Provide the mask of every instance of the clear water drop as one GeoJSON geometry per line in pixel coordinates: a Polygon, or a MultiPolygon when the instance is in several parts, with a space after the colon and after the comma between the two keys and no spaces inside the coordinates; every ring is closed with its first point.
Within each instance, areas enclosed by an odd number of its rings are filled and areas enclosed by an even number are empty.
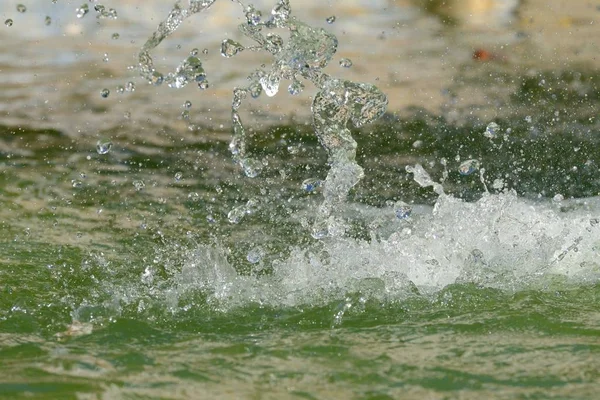
{"type": "Polygon", "coordinates": [[[500,131],[500,127],[497,123],[493,122],[490,122],[487,126],[485,132],[483,133],[485,137],[492,139],[497,137],[500,131]]]}
{"type": "Polygon", "coordinates": [[[115,32],[115,34],[114,32],[111,36],[111,38],[114,40],[116,40],[120,38],[120,34],[115,32]]]}
{"type": "Polygon", "coordinates": [[[193,106],[192,105],[191,101],[187,100],[186,100],[183,105],[183,108],[188,109],[189,109],[193,106]]]}
{"type": "Polygon", "coordinates": [[[202,53],[205,55],[209,54],[208,53],[208,49],[206,48],[202,50],[202,53]]]}
{"type": "Polygon", "coordinates": [[[128,92],[132,92],[135,91],[135,84],[133,82],[129,81],[125,86],[125,90],[128,92]]]}
{"type": "Polygon", "coordinates": [[[253,5],[249,5],[246,9],[246,13],[245,14],[247,21],[248,25],[256,26],[256,25],[260,24],[262,16],[262,15],[261,11],[257,10],[253,5]]]}
{"type": "Polygon", "coordinates": [[[76,9],[76,14],[77,18],[82,18],[89,13],[89,8],[88,4],[85,3],[80,6],[80,7],[76,9]]]}
{"type": "Polygon", "coordinates": [[[476,171],[480,168],[480,163],[478,160],[474,159],[469,159],[464,162],[459,166],[458,171],[461,175],[465,176],[470,175],[476,171]]]}
{"type": "Polygon", "coordinates": [[[288,87],[288,92],[292,95],[296,95],[300,94],[303,90],[304,88],[304,84],[298,80],[293,80],[291,84],[288,87]]]}
{"type": "Polygon", "coordinates": [[[98,139],[96,146],[96,150],[98,154],[104,155],[109,153],[112,147],[112,143],[110,140],[104,139],[100,139],[99,141],[98,139]]]}
{"type": "Polygon", "coordinates": [[[326,22],[329,24],[333,24],[336,20],[336,16],[331,16],[326,18],[326,22]]]}
{"type": "Polygon", "coordinates": [[[44,22],[46,26],[47,26],[51,25],[52,21],[51,17],[50,16],[46,16],[44,22]]]}
{"type": "Polygon", "coordinates": [[[224,57],[229,58],[234,56],[243,50],[244,48],[241,44],[230,39],[226,39],[222,41],[221,50],[221,55],[224,57]]]}
{"type": "Polygon", "coordinates": [[[110,91],[109,89],[105,88],[101,90],[101,93],[100,93],[103,98],[105,98],[109,97],[110,91]]]}
{"type": "Polygon", "coordinates": [[[121,85],[118,85],[116,88],[117,93],[122,94],[125,92],[125,87],[121,85]]]}
{"type": "Polygon", "coordinates": [[[16,8],[19,13],[25,13],[27,10],[26,6],[22,4],[18,4],[16,8]]]}
{"type": "Polygon", "coordinates": [[[315,193],[319,187],[320,188],[323,184],[323,183],[320,179],[316,178],[309,178],[304,180],[301,184],[301,186],[302,190],[308,193],[315,193]]]}
{"type": "Polygon", "coordinates": [[[13,20],[9,18],[10,19],[6,19],[5,21],[5,25],[8,27],[11,27],[13,24],[13,20]]]}
{"type": "Polygon", "coordinates": [[[177,172],[174,177],[175,181],[179,182],[183,177],[183,173],[181,172],[177,172]]]}
{"type": "Polygon", "coordinates": [[[209,80],[204,80],[200,82],[198,82],[198,88],[202,89],[203,90],[207,89],[211,86],[210,85],[208,81],[209,80]]]}
{"type": "Polygon", "coordinates": [[[135,180],[137,181],[133,181],[133,185],[137,191],[140,191],[144,189],[145,187],[145,182],[142,180],[135,180]]]}
{"type": "Polygon", "coordinates": [[[399,201],[394,204],[394,211],[396,218],[401,220],[406,219],[411,215],[412,211],[412,207],[409,205],[401,201],[399,201]]]}
{"type": "Polygon", "coordinates": [[[342,67],[346,68],[350,68],[353,64],[351,60],[347,58],[342,58],[341,60],[340,58],[339,65],[342,67]]]}
{"type": "Polygon", "coordinates": [[[252,264],[256,264],[260,262],[264,256],[264,251],[261,247],[257,247],[252,249],[247,253],[247,254],[246,258],[248,262],[252,264]]]}
{"type": "Polygon", "coordinates": [[[104,53],[103,58],[103,62],[107,62],[109,61],[109,57],[107,53],[104,53]]]}

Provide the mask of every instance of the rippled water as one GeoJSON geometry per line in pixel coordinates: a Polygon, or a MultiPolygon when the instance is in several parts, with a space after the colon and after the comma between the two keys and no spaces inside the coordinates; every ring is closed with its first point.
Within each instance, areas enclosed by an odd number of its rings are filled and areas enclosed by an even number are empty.
{"type": "MultiPolygon", "coordinates": [[[[249,179],[230,152],[232,87],[247,85],[246,76],[272,57],[245,50],[231,58],[221,56],[223,39],[252,45],[236,28],[245,18],[235,3],[220,0],[207,12],[191,16],[152,53],[157,68],[172,72],[196,47],[209,83],[209,88],[152,86],[138,75],[138,51],[173,5],[156,1],[102,2],[107,16],[98,20],[94,2],[8,1],[0,4],[0,18],[14,22],[0,26],[0,362],[0,397],[63,399],[307,398],[311,399],[466,398],[595,398],[600,374],[600,170],[599,121],[600,94],[596,37],[600,10],[587,2],[367,1],[292,2],[293,16],[336,35],[339,47],[325,73],[344,79],[375,84],[389,98],[387,113],[376,122],[352,130],[364,178],[333,209],[332,237],[313,239],[329,164],[311,125],[311,103],[318,90],[308,82],[302,94],[245,99],[239,110],[247,132],[247,154],[261,162],[260,175],[249,179]],[[81,19],[76,16],[84,3],[90,10],[81,19]]],[[[255,1],[257,8],[268,14],[274,2],[255,1]]]]}

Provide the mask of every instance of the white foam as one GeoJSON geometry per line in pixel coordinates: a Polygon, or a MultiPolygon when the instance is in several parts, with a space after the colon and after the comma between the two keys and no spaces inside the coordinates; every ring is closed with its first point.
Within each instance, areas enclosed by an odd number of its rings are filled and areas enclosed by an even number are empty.
{"type": "Polygon", "coordinates": [[[450,284],[466,282],[508,290],[517,290],[550,281],[553,276],[561,276],[578,282],[595,283],[600,277],[600,198],[581,199],[569,202],[534,201],[518,197],[514,192],[493,195],[487,194],[478,201],[470,203],[442,194],[433,208],[416,207],[408,220],[394,220],[394,210],[369,208],[355,214],[368,216],[369,220],[387,221],[388,225],[381,231],[392,233],[369,241],[346,238],[333,238],[310,247],[295,249],[287,259],[275,262],[273,274],[259,277],[238,275],[219,248],[206,246],[200,247],[190,256],[176,280],[176,292],[181,293],[191,290],[200,290],[209,294],[209,299],[226,308],[255,302],[271,306],[313,305],[340,298],[351,292],[358,292],[377,298],[401,298],[412,294],[417,289],[422,293],[434,293],[450,284]]]}

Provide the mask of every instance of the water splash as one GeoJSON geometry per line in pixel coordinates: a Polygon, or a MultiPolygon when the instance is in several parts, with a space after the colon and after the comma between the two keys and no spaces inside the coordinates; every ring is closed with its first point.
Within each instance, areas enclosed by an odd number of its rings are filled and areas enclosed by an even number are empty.
{"type": "MultiPolygon", "coordinates": [[[[289,80],[288,92],[293,95],[299,95],[304,88],[303,79],[312,82],[319,90],[312,105],[314,127],[319,140],[328,153],[331,168],[324,184],[324,200],[316,216],[313,238],[321,238],[343,234],[345,224],[333,215],[334,209],[345,200],[349,192],[363,176],[363,170],[356,162],[356,144],[347,125],[360,127],[377,119],[386,111],[387,97],[373,85],[337,79],[322,72],[331,60],[337,49],[338,41],[335,35],[321,28],[314,28],[292,16],[289,0],[279,0],[271,11],[269,19],[263,19],[263,14],[252,5],[246,6],[238,0],[246,20],[237,27],[243,35],[257,43],[257,46],[247,47],[230,39],[223,40],[220,53],[227,58],[233,57],[246,48],[270,53],[274,60],[269,69],[257,69],[248,76],[250,83],[246,88],[234,88],[231,110],[233,136],[229,148],[234,160],[250,178],[260,175],[263,163],[247,155],[246,131],[238,111],[248,94],[254,99],[263,92],[270,97],[277,95],[282,80],[289,80]],[[268,31],[276,28],[289,30],[289,38],[286,42],[279,35],[268,31]]],[[[180,1],[176,2],[168,17],[142,47],[139,56],[140,73],[151,84],[168,83],[170,87],[180,88],[186,85],[189,80],[194,79],[201,85],[206,84],[206,74],[197,55],[193,54],[172,73],[165,75],[154,68],[150,52],[179,27],[184,19],[195,13],[208,9],[215,1],[198,1],[190,0],[188,8],[182,7],[180,1]]],[[[351,64],[351,60],[342,59],[342,64],[348,68],[351,64]]]]}

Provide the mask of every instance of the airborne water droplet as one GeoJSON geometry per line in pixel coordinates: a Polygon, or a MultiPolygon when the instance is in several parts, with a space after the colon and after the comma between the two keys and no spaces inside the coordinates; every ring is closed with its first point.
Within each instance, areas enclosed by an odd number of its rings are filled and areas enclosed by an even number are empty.
{"type": "Polygon", "coordinates": [[[137,191],[141,191],[145,186],[145,185],[144,181],[140,180],[135,180],[137,181],[133,181],[133,184],[135,188],[137,191]]]}
{"type": "Polygon", "coordinates": [[[322,186],[322,182],[320,179],[314,178],[309,178],[305,180],[304,180],[301,185],[302,190],[303,190],[308,193],[314,193],[317,189],[318,188],[322,186]]]}
{"type": "Polygon", "coordinates": [[[192,105],[191,101],[188,100],[184,102],[183,106],[185,109],[189,109],[193,106],[192,105]]]}
{"type": "Polygon", "coordinates": [[[119,39],[120,38],[120,34],[118,33],[113,33],[111,36],[112,39],[115,40],[119,39]]]}
{"type": "Polygon", "coordinates": [[[80,7],[76,9],[76,14],[77,18],[82,18],[89,12],[89,8],[88,4],[83,3],[80,7]]]}
{"type": "Polygon", "coordinates": [[[484,136],[491,139],[491,138],[495,138],[497,137],[500,130],[500,128],[498,124],[494,122],[491,122],[487,125],[485,133],[484,131],[484,136]]]}
{"type": "Polygon", "coordinates": [[[297,95],[301,93],[304,88],[304,84],[301,82],[297,80],[295,80],[289,85],[288,90],[288,92],[292,95],[297,95]]]}
{"type": "Polygon", "coordinates": [[[110,92],[110,90],[106,88],[104,88],[103,90],[102,88],[101,95],[103,98],[107,98],[109,96],[110,92]]]}
{"type": "Polygon", "coordinates": [[[181,172],[177,172],[174,177],[177,182],[181,180],[183,177],[183,173],[181,172]]]}
{"type": "Polygon", "coordinates": [[[244,48],[241,44],[230,39],[226,39],[222,41],[221,50],[221,55],[224,57],[228,58],[232,57],[244,49],[244,48]]]}
{"type": "Polygon", "coordinates": [[[51,17],[50,16],[46,16],[44,21],[46,26],[47,26],[51,25],[52,21],[51,17]]]}
{"type": "Polygon", "coordinates": [[[5,24],[7,27],[11,27],[13,24],[13,20],[11,19],[7,19],[5,20],[5,24]]]}
{"type": "Polygon", "coordinates": [[[474,172],[480,168],[480,164],[478,160],[472,159],[464,161],[460,166],[459,165],[458,171],[462,176],[470,175],[474,172]]]}
{"type": "Polygon", "coordinates": [[[97,153],[103,155],[109,153],[112,147],[112,143],[110,140],[102,139],[97,141],[96,149],[97,153]]]}
{"type": "Polygon", "coordinates": [[[126,83],[125,89],[127,92],[131,92],[135,91],[135,84],[132,82],[130,81],[126,83]]]}
{"type": "Polygon", "coordinates": [[[21,4],[18,4],[17,7],[17,11],[20,13],[25,13],[27,9],[25,5],[21,4]]]}
{"type": "Polygon", "coordinates": [[[351,60],[347,58],[343,58],[339,60],[339,65],[345,68],[350,68],[353,64],[351,60]]]}
{"type": "Polygon", "coordinates": [[[328,24],[332,24],[336,21],[336,17],[335,16],[331,16],[327,18],[326,17],[326,21],[328,24]]]}

